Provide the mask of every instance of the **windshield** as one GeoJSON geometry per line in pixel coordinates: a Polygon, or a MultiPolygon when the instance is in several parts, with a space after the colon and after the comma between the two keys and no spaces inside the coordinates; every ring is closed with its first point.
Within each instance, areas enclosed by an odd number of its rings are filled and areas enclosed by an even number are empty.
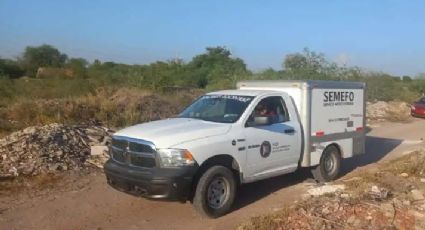
{"type": "Polygon", "coordinates": [[[190,118],[199,119],[207,121],[217,122],[224,123],[232,123],[236,122],[243,113],[254,97],[250,96],[228,95],[204,95],[197,100],[178,115],[178,117],[185,118],[190,118]]]}

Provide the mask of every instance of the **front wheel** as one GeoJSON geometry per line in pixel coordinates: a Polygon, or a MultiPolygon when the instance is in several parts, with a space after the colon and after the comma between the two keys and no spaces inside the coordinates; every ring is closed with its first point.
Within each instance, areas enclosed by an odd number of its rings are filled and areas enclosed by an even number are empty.
{"type": "Polygon", "coordinates": [[[198,212],[204,216],[215,218],[219,217],[225,214],[230,210],[232,205],[235,198],[236,188],[236,183],[234,175],[231,170],[223,166],[213,166],[206,171],[200,178],[196,188],[196,191],[194,195],[193,204],[195,208],[198,212]]]}
{"type": "Polygon", "coordinates": [[[323,152],[320,161],[319,165],[312,169],[312,174],[316,181],[321,182],[326,182],[334,180],[338,177],[340,171],[341,165],[341,158],[339,150],[336,146],[331,145],[326,148],[323,152]]]}

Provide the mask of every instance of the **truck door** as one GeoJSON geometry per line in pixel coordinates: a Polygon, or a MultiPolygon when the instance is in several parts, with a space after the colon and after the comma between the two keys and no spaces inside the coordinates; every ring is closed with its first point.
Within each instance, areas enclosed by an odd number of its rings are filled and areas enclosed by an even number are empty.
{"type": "MultiPolygon", "coordinates": [[[[297,118],[292,120],[286,104],[284,98],[286,95],[286,102],[292,103],[286,94],[285,96],[268,96],[260,100],[253,110],[245,125],[245,134],[247,146],[247,165],[245,174],[248,180],[254,180],[280,174],[297,168],[300,155],[300,145],[299,141],[300,135],[300,125],[297,118]],[[264,122],[260,121],[266,117],[268,121],[264,122]]],[[[291,104],[290,109],[294,109],[291,104]]]]}

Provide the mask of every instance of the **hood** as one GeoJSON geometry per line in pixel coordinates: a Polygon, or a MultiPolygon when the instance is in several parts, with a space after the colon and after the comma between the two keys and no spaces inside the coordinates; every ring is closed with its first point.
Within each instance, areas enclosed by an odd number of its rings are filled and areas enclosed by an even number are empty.
{"type": "Polygon", "coordinates": [[[140,124],[123,129],[115,133],[114,136],[121,136],[145,140],[153,142],[158,148],[166,148],[189,141],[224,134],[228,132],[232,124],[223,123],[219,123],[187,118],[172,118],[170,119],[156,121],[140,124]]]}

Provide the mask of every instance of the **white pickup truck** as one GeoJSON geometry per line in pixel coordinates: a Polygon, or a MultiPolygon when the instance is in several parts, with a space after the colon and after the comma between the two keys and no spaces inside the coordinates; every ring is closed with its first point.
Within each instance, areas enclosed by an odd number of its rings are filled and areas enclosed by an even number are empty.
{"type": "Polygon", "coordinates": [[[313,176],[319,181],[328,181],[337,178],[341,165],[341,159],[365,153],[365,84],[357,82],[317,81],[245,81],[238,83],[238,89],[213,92],[200,97],[176,117],[137,125],[123,129],[114,134],[110,149],[111,158],[104,166],[108,184],[117,189],[135,195],[153,199],[189,200],[201,214],[211,217],[218,217],[230,211],[238,185],[293,172],[301,167],[311,167],[313,176]]]}

